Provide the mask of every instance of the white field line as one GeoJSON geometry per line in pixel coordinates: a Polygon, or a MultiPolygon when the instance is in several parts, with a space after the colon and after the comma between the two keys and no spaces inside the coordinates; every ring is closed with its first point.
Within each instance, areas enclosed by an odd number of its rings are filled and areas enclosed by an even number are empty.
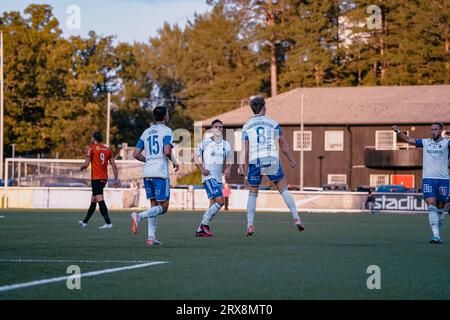
{"type": "Polygon", "coordinates": [[[136,264],[149,263],[152,261],[129,261],[107,260],[56,260],[34,259],[0,259],[0,263],[54,263],[106,263],[127,263],[136,264]]]}
{"type": "Polygon", "coordinates": [[[4,292],[14,290],[36,286],[42,285],[59,282],[63,282],[68,280],[69,278],[74,279],[86,277],[92,277],[100,275],[130,270],[148,267],[158,265],[165,264],[169,262],[159,261],[161,262],[152,262],[124,267],[108,269],[95,271],[86,273],[82,273],[78,276],[74,275],[65,276],[40,280],[29,282],[11,285],[1,286],[0,288],[0,292],[4,292]]]}

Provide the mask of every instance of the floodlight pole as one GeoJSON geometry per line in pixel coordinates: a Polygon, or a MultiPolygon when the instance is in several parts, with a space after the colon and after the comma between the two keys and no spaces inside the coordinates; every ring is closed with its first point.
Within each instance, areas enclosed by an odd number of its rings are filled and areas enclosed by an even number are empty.
{"type": "Polygon", "coordinates": [[[109,148],[110,144],[110,133],[111,115],[111,94],[112,93],[108,92],[107,97],[107,120],[106,139],[106,144],[109,148]]]}
{"type": "Polygon", "coordinates": [[[300,191],[304,191],[304,96],[305,95],[301,94],[301,109],[300,113],[301,117],[301,140],[300,159],[300,191]]]}
{"type": "Polygon", "coordinates": [[[0,178],[3,179],[4,175],[4,169],[3,164],[4,164],[3,160],[4,156],[4,100],[4,79],[3,72],[4,74],[3,65],[3,33],[4,32],[0,31],[0,178]]]}

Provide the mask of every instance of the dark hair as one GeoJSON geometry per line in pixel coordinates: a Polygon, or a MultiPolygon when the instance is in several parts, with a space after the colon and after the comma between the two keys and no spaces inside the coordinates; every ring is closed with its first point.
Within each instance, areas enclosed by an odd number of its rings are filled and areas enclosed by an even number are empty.
{"type": "Polygon", "coordinates": [[[93,137],[96,141],[100,143],[103,142],[103,136],[101,132],[97,131],[98,132],[94,132],[93,137]]]}
{"type": "Polygon", "coordinates": [[[265,106],[265,102],[264,97],[260,96],[255,96],[250,98],[250,106],[254,114],[259,114],[261,111],[265,106]]]}
{"type": "Polygon", "coordinates": [[[153,110],[153,114],[156,121],[158,122],[163,121],[167,113],[167,109],[165,107],[159,106],[153,110]]]}
{"type": "Polygon", "coordinates": [[[438,125],[442,130],[444,128],[444,124],[440,122],[436,122],[432,124],[432,126],[434,125],[438,125]]]}
{"type": "Polygon", "coordinates": [[[221,123],[223,126],[223,122],[221,120],[217,119],[213,121],[211,125],[212,126],[213,126],[217,123],[221,123]]]}

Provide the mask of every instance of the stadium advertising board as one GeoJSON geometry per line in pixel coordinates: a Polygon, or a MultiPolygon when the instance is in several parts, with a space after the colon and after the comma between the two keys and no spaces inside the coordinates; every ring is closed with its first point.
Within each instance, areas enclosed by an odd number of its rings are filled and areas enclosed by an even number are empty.
{"type": "Polygon", "coordinates": [[[416,211],[423,212],[427,211],[427,207],[426,203],[423,198],[422,194],[403,194],[386,193],[382,194],[374,194],[374,201],[373,208],[374,210],[399,211],[416,211]]]}

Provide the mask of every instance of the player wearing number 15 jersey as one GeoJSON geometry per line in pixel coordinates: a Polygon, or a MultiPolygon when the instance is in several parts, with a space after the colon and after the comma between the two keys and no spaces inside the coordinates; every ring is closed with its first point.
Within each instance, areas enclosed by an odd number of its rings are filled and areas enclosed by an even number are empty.
{"type": "Polygon", "coordinates": [[[168,164],[170,159],[172,161],[176,172],[180,169],[172,155],[173,143],[173,131],[167,125],[169,121],[169,115],[166,107],[156,107],[153,112],[156,123],[146,130],[141,136],[134,150],[134,157],[138,160],[145,163],[143,170],[144,185],[147,198],[150,202],[151,208],[145,212],[139,213],[134,212],[131,214],[132,220],[132,234],[138,233],[138,226],[144,219],[148,219],[148,236],[147,245],[152,246],[161,244],[156,238],[157,217],[166,213],[169,207],[170,193],[170,185],[168,164]]]}
{"type": "Polygon", "coordinates": [[[296,168],[296,162],[293,157],[288,145],[282,134],[282,130],[277,122],[264,116],[266,112],[265,99],[261,96],[255,96],[250,99],[250,106],[255,116],[248,121],[244,126],[242,130],[242,135],[245,159],[241,163],[238,174],[245,175],[245,170],[244,165],[248,162],[247,175],[247,182],[249,190],[249,196],[247,206],[247,236],[251,236],[255,232],[254,223],[254,217],[256,209],[256,202],[258,195],[258,191],[262,176],[266,175],[279,191],[283,198],[291,213],[298,230],[303,232],[304,226],[298,214],[295,202],[288,189],[282,168],[280,163],[279,154],[279,148],[289,160],[292,168],[296,168]]]}
{"type": "Polygon", "coordinates": [[[96,209],[96,204],[99,204],[100,211],[104,219],[106,224],[99,229],[112,229],[112,224],[108,214],[108,210],[104,200],[103,190],[107,183],[108,179],[108,161],[111,165],[113,170],[115,181],[114,185],[116,189],[119,185],[118,178],[118,170],[110,149],[106,146],[102,144],[103,138],[102,134],[99,132],[94,132],[92,139],[92,143],[87,152],[85,162],[80,169],[81,171],[87,169],[90,164],[92,168],[91,173],[92,195],[91,204],[86,217],[83,221],[79,221],[79,223],[83,228],[87,227],[87,224],[94,213],[96,209]]]}

